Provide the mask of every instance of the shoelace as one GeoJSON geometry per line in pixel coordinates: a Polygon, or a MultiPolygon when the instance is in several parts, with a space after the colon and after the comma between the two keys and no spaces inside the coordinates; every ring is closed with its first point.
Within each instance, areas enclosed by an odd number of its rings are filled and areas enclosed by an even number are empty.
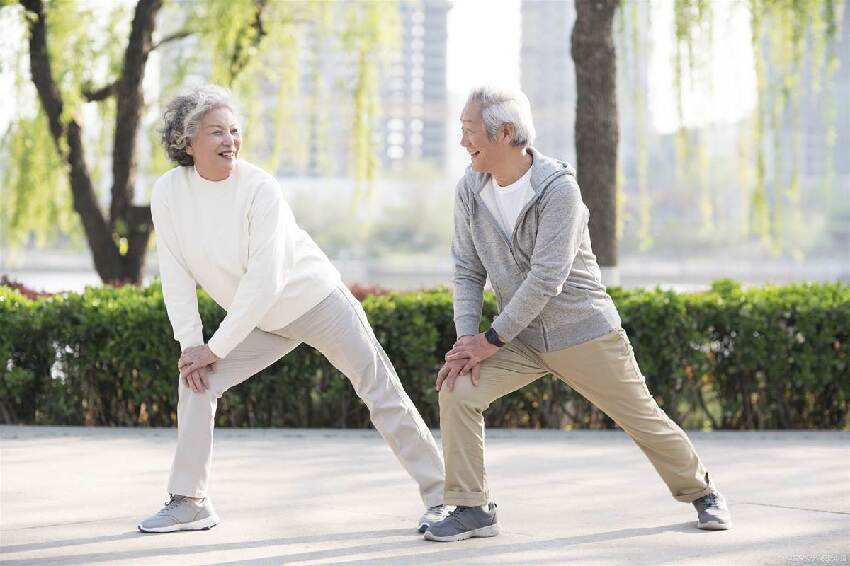
{"type": "Polygon", "coordinates": [[[446,521],[452,520],[453,522],[461,527],[465,527],[460,517],[466,510],[471,508],[464,506],[458,506],[449,513],[445,520],[446,521]]]}
{"type": "Polygon", "coordinates": [[[720,501],[718,495],[713,492],[701,498],[706,508],[719,508],[720,501]]]}
{"type": "Polygon", "coordinates": [[[172,495],[169,501],[165,502],[163,508],[161,512],[169,511],[173,509],[185,499],[183,496],[176,495],[172,495]]]}

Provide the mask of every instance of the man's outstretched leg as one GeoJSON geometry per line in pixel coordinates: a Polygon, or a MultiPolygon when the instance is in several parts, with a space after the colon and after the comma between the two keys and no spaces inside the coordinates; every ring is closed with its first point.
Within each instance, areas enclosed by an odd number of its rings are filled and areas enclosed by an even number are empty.
{"type": "Polygon", "coordinates": [[[708,473],[685,432],[664,413],[650,393],[638,366],[629,340],[624,330],[618,329],[591,341],[556,352],[540,354],[553,373],[607,414],[632,438],[648,458],[676,500],[693,504],[698,513],[698,527],[707,530],[724,530],[731,527],[731,518],[724,499],[711,483],[708,473]]]}

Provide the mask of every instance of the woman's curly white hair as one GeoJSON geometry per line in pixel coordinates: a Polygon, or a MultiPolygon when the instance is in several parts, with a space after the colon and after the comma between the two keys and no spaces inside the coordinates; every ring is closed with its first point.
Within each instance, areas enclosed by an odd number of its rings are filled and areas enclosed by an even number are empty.
{"type": "Polygon", "coordinates": [[[216,85],[198,87],[176,97],[168,103],[162,117],[161,142],[170,160],[184,166],[194,166],[194,158],[185,151],[193,137],[197,134],[201,121],[206,113],[217,108],[224,107],[233,110],[229,91],[216,85]]]}

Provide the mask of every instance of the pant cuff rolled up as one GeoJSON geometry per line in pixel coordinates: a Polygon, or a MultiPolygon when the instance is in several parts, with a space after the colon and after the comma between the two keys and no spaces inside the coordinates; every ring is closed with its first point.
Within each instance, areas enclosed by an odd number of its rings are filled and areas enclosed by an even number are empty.
{"type": "Polygon", "coordinates": [[[696,491],[687,493],[673,494],[674,499],[684,503],[690,503],[707,495],[716,490],[710,479],[709,475],[707,472],[705,475],[706,486],[703,488],[696,491]]]}
{"type": "Polygon", "coordinates": [[[442,492],[438,494],[429,494],[423,497],[423,501],[426,507],[429,508],[440,505],[444,504],[444,497],[442,492]]]}
{"type": "Polygon", "coordinates": [[[193,488],[186,486],[181,486],[177,484],[173,485],[170,484],[168,488],[168,493],[174,495],[181,495],[186,497],[201,498],[206,497],[206,490],[198,488],[193,488]]]}
{"type": "Polygon", "coordinates": [[[477,492],[451,491],[447,490],[445,493],[444,501],[446,505],[463,506],[479,506],[487,504],[489,498],[487,492],[477,492]]]}

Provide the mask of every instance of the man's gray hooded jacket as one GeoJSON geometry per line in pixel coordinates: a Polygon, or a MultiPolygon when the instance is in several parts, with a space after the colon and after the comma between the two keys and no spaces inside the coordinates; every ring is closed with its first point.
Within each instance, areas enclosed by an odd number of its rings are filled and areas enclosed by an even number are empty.
{"type": "Polygon", "coordinates": [[[476,172],[469,168],[458,184],[454,210],[455,229],[452,250],[455,265],[454,280],[454,318],[458,336],[478,334],[482,309],[484,284],[488,277],[495,292],[500,313],[493,323],[493,328],[507,341],[518,340],[540,351],[552,352],[596,338],[619,327],[621,323],[617,310],[601,282],[601,273],[591,248],[588,226],[589,212],[582,200],[573,167],[528,148],[533,160],[530,179],[533,195],[518,216],[511,239],[507,238],[480,195],[491,178],[489,174],[476,172]]]}

